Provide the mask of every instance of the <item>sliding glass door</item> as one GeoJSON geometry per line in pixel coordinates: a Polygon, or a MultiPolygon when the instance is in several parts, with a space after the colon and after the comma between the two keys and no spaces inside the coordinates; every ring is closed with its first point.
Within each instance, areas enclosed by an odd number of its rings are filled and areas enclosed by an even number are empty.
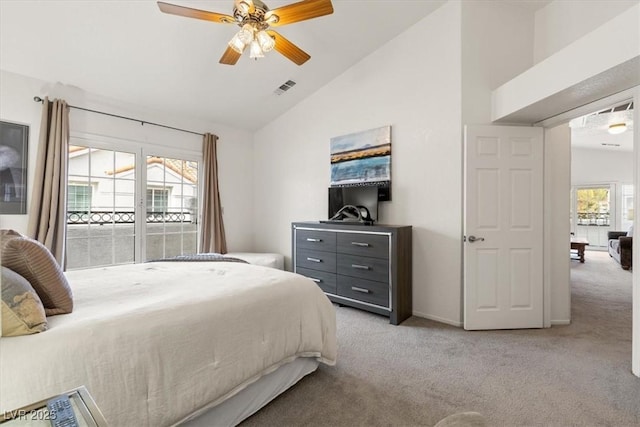
{"type": "Polygon", "coordinates": [[[67,268],[72,269],[140,262],[183,254],[196,252],[198,238],[199,158],[187,155],[162,156],[161,150],[154,149],[154,155],[147,154],[148,149],[129,142],[125,144],[88,139],[73,138],[69,153],[69,161],[67,197],[67,268]]]}
{"type": "Polygon", "coordinates": [[[615,195],[614,186],[607,184],[606,185],[588,186],[579,186],[574,188],[574,203],[572,207],[572,226],[575,237],[586,239],[589,243],[589,249],[603,248],[607,248],[607,235],[608,231],[612,230],[612,222],[615,226],[615,195]]]}

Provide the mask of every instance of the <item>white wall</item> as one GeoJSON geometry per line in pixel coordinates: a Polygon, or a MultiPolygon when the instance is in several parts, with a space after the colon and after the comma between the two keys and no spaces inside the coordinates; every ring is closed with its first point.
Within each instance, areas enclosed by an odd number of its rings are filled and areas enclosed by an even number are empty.
{"type": "Polygon", "coordinates": [[[572,148],[571,171],[571,179],[572,185],[597,184],[611,182],[629,184],[633,183],[634,171],[634,159],[631,152],[582,148],[572,148]]]}
{"type": "MultiPolygon", "coordinates": [[[[252,251],[252,232],[246,225],[251,221],[253,180],[250,164],[252,157],[252,136],[250,132],[235,129],[211,122],[205,122],[154,111],[143,110],[138,107],[85,92],[78,88],[43,81],[0,70],[0,119],[29,125],[28,208],[29,213],[42,106],[32,100],[34,96],[66,99],[69,104],[168,125],[200,132],[213,132],[221,138],[218,145],[220,190],[225,213],[224,217],[229,251],[252,251]]],[[[72,109],[70,113],[70,129],[72,133],[90,134],[135,141],[166,148],[201,152],[202,140],[200,136],[120,119],[72,109]]],[[[0,215],[0,228],[12,228],[27,233],[28,215],[0,215]]]]}
{"type": "Polygon", "coordinates": [[[545,322],[552,324],[569,324],[571,316],[570,308],[571,298],[570,273],[570,260],[567,255],[570,250],[570,224],[569,220],[571,179],[570,174],[572,158],[571,145],[571,132],[567,123],[550,129],[545,129],[545,238],[546,242],[545,247],[545,322]]]}
{"type": "Polygon", "coordinates": [[[392,124],[392,201],[381,203],[380,222],[413,225],[413,310],[415,314],[458,324],[460,319],[461,213],[461,172],[460,3],[451,1],[364,59],[310,97],[255,134],[255,195],[256,249],[281,253],[287,255],[287,267],[291,269],[291,221],[327,219],[327,188],[329,184],[329,141],[332,137],[392,124]]]}
{"type": "Polygon", "coordinates": [[[534,15],[528,9],[501,1],[462,1],[462,115],[464,124],[491,124],[491,92],[505,82],[524,71],[533,65],[531,54],[534,41],[534,15]]]}
{"type": "Polygon", "coordinates": [[[573,42],[634,5],[639,4],[640,0],[600,0],[578,1],[556,0],[536,12],[535,21],[534,63],[540,62],[573,42]]]}

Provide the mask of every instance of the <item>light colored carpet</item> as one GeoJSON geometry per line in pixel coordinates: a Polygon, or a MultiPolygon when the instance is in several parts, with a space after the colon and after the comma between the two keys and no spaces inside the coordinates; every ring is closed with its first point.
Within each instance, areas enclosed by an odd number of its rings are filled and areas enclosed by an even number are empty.
{"type": "Polygon", "coordinates": [[[414,317],[395,327],[383,317],[348,308],[337,307],[339,353],[337,367],[323,366],[243,423],[243,426],[283,425],[298,426],[404,426],[419,425],[432,426],[445,417],[458,412],[475,411],[485,415],[489,425],[508,426],[534,425],[555,426],[640,426],[640,379],[631,374],[631,273],[623,270],[605,252],[588,252],[585,265],[572,261],[572,324],[548,329],[466,332],[462,329],[414,317]]]}

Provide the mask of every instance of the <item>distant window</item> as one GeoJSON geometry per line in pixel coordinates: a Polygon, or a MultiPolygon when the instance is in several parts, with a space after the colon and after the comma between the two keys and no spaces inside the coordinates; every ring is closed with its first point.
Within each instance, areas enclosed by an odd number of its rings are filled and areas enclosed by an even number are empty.
{"type": "Polygon", "coordinates": [[[92,188],[88,185],[68,184],[68,211],[79,211],[86,212],[90,210],[91,204],[92,188]]]}
{"type": "Polygon", "coordinates": [[[147,188],[147,211],[155,213],[162,213],[167,212],[169,194],[169,190],[165,189],[161,189],[147,188]]]}
{"type": "Polygon", "coordinates": [[[634,217],[634,185],[622,184],[622,222],[620,230],[627,230],[633,225],[634,217]]]}

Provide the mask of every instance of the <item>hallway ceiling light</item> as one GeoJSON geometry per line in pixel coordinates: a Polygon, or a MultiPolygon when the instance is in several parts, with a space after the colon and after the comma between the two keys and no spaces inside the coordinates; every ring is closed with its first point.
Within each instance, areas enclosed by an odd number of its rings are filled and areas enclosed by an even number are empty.
{"type": "Polygon", "coordinates": [[[620,134],[626,131],[627,127],[626,123],[617,123],[609,125],[608,132],[611,134],[620,134]]]}

